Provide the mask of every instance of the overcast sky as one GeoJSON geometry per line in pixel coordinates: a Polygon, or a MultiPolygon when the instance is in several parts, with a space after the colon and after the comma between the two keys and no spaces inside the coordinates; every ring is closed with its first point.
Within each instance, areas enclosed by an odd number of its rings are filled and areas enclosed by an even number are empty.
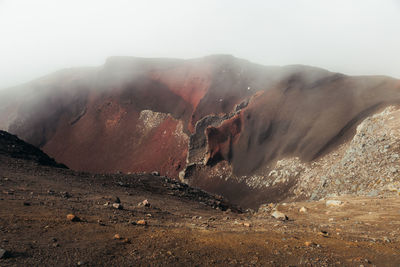
{"type": "Polygon", "coordinates": [[[382,74],[400,78],[400,0],[246,0],[200,0],[196,1],[180,0],[34,0],[0,0],[0,88],[8,87],[34,79],[62,68],[78,66],[95,66],[103,64],[107,57],[115,55],[127,56],[193,58],[218,53],[229,54],[267,65],[306,64],[348,74],[382,74]]]}

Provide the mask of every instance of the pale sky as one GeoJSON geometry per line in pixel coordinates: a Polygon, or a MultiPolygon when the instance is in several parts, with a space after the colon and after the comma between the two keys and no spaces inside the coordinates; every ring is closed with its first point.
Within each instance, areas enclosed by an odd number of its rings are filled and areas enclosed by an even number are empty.
{"type": "Polygon", "coordinates": [[[139,0],[0,0],[0,89],[23,83],[63,68],[85,66],[99,66],[110,56],[195,58],[213,54],[228,54],[266,65],[306,64],[352,75],[381,74],[400,78],[400,0],[218,0],[139,0]]]}

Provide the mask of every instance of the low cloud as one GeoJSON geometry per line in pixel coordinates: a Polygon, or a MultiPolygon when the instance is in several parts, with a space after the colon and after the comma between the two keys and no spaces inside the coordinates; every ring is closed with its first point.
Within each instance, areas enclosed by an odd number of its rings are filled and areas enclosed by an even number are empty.
{"type": "Polygon", "coordinates": [[[77,66],[101,65],[107,57],[115,55],[149,57],[167,57],[190,58],[219,53],[230,54],[266,65],[306,64],[354,75],[371,74],[381,74],[400,78],[400,34],[399,1],[377,1],[369,0],[337,1],[299,0],[265,1],[257,0],[250,2],[222,0],[218,1],[208,0],[192,2],[180,0],[163,1],[159,0],[139,1],[116,0],[112,1],[43,0],[31,1],[14,0],[10,1],[0,0],[0,34],[1,38],[0,55],[0,88],[16,85],[60,69],[77,66]]]}

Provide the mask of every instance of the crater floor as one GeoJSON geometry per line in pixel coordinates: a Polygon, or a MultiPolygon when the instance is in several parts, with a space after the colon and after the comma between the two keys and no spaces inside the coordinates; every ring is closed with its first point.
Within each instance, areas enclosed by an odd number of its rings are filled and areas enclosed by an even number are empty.
{"type": "Polygon", "coordinates": [[[400,262],[400,196],[377,197],[345,196],[335,197],[341,202],[333,202],[333,206],[327,206],[327,200],[262,205],[258,212],[249,211],[241,213],[219,198],[163,177],[145,174],[141,175],[96,175],[49,167],[40,166],[33,162],[0,156],[0,248],[7,250],[6,257],[0,259],[0,266],[77,266],[166,266],[263,266],[267,265],[290,266],[312,265],[317,266],[337,265],[344,266],[398,266],[400,262]],[[283,213],[290,219],[281,221],[270,216],[275,209],[283,213]],[[124,209],[112,208],[117,195],[124,209]],[[67,219],[67,214],[75,214],[81,221],[74,222],[67,219]],[[138,205],[147,199],[151,206],[138,205]],[[140,224],[139,220],[145,220],[146,226],[140,224]]]}

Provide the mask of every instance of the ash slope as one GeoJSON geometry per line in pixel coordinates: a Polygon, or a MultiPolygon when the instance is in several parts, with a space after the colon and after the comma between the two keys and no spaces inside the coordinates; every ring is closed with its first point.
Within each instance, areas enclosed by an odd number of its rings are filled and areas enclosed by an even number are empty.
{"type": "MultiPolygon", "coordinates": [[[[172,199],[165,196],[170,196],[183,205],[201,205],[224,211],[228,210],[241,213],[241,208],[230,204],[220,196],[215,196],[207,193],[199,189],[193,188],[185,184],[172,180],[167,177],[163,176],[148,174],[133,174],[129,175],[117,174],[104,175],[100,174],[92,174],[70,170],[63,164],[56,162],[42,151],[35,147],[4,131],[0,131],[0,176],[9,175],[18,176],[18,172],[23,176],[33,175],[29,177],[45,187],[47,183],[56,184],[69,187],[70,190],[75,190],[83,185],[75,187],[73,183],[75,179],[80,180],[74,182],[80,182],[86,184],[85,188],[89,185],[94,185],[104,187],[111,191],[116,188],[122,188],[126,190],[137,191],[158,198],[166,197],[167,201],[172,199]],[[69,184],[62,178],[70,179],[69,184]],[[54,181],[48,181],[53,177],[54,181]]],[[[8,190],[2,193],[9,194],[8,190]]],[[[21,183],[24,182],[21,178],[21,183]]]]}
{"type": "Polygon", "coordinates": [[[19,138],[4,131],[0,131],[0,154],[1,156],[32,161],[37,163],[41,165],[54,167],[59,168],[68,168],[64,164],[58,163],[52,158],[39,149],[30,144],[27,143],[19,139],[19,138]]]}
{"type": "Polygon", "coordinates": [[[261,180],[269,180],[268,176],[276,161],[285,158],[297,157],[303,162],[311,162],[334,150],[354,136],[356,127],[362,120],[389,105],[397,104],[400,100],[400,81],[382,76],[353,77],[304,66],[266,67],[229,56],[212,56],[193,60],[125,58],[110,58],[103,67],[65,70],[17,88],[10,94],[0,98],[8,101],[1,105],[0,126],[41,148],[57,160],[65,163],[73,169],[97,172],[136,172],[158,170],[161,174],[183,179],[190,184],[227,196],[234,202],[250,206],[264,201],[285,199],[296,184],[296,179],[277,188],[261,188],[248,182],[256,176],[261,180]]]}

